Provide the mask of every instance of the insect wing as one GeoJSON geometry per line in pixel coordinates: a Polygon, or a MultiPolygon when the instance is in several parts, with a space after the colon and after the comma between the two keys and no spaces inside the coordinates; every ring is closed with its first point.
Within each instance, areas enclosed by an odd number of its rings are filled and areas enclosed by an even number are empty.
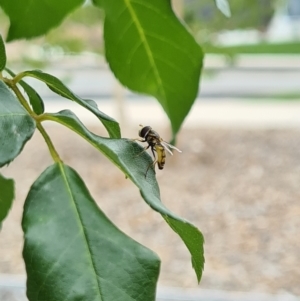
{"type": "Polygon", "coordinates": [[[163,142],[161,142],[161,144],[164,148],[166,150],[172,155],[173,155],[172,151],[169,149],[168,145],[163,142]]]}
{"type": "Polygon", "coordinates": [[[168,148],[174,149],[179,152],[181,152],[179,153],[183,152],[174,146],[164,141],[161,141],[161,143],[170,154],[173,155],[172,151],[168,148]]]}

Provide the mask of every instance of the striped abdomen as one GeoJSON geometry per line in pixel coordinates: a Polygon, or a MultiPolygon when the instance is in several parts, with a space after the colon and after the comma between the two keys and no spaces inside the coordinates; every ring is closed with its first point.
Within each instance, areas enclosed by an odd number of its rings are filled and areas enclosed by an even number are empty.
{"type": "Polygon", "coordinates": [[[158,167],[161,171],[164,167],[165,163],[165,159],[166,155],[164,147],[160,144],[156,144],[155,147],[155,148],[157,155],[157,161],[158,167]]]}

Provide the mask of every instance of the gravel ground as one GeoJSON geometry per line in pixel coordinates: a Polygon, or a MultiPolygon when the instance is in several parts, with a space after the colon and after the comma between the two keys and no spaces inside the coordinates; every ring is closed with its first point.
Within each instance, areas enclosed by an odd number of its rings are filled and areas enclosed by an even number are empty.
{"type": "MultiPolygon", "coordinates": [[[[206,264],[200,288],[273,293],[288,293],[300,295],[300,241],[298,234],[300,227],[300,151],[300,130],[258,130],[200,129],[182,130],[178,140],[178,147],[184,152],[167,158],[165,169],[157,172],[163,202],[173,211],[189,220],[202,230],[206,240],[205,247],[206,264]]],[[[198,288],[187,250],[176,234],[174,234],[159,215],[151,210],[143,201],[137,189],[104,157],[83,141],[68,131],[52,125],[48,129],[63,160],[76,169],[82,177],[102,210],[125,232],[141,243],[154,250],[163,259],[159,285],[198,288]]],[[[4,175],[15,177],[17,184],[17,197],[13,208],[0,233],[0,273],[25,274],[21,256],[22,242],[22,232],[20,226],[23,202],[31,184],[38,175],[51,161],[45,146],[37,148],[42,138],[37,133],[20,156],[7,168],[3,170],[4,175]]],[[[136,137],[136,129],[128,129],[129,137],[136,137]]]]}

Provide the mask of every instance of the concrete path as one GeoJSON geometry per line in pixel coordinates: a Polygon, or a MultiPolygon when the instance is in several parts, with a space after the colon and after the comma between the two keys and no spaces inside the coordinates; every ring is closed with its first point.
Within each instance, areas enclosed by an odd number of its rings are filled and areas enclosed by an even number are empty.
{"type": "MultiPolygon", "coordinates": [[[[300,102],[291,101],[287,102],[245,101],[228,99],[224,101],[197,101],[190,112],[185,121],[183,127],[186,128],[207,127],[246,128],[281,129],[279,128],[300,128],[300,102]]],[[[121,105],[115,99],[107,100],[96,101],[99,109],[119,121],[122,127],[138,127],[139,124],[149,125],[164,126],[168,126],[168,120],[164,112],[158,103],[154,99],[132,100],[124,100],[121,105]]],[[[99,120],[88,111],[82,108],[74,102],[62,100],[63,101],[46,101],[46,109],[50,112],[56,112],[67,108],[73,111],[85,124],[94,125],[98,124],[99,120]]]]}
{"type": "MultiPolygon", "coordinates": [[[[261,97],[278,97],[291,94],[300,95],[300,56],[270,55],[266,56],[260,55],[256,55],[238,56],[234,65],[229,65],[224,56],[208,55],[205,59],[201,80],[199,94],[200,99],[230,98],[261,97]]],[[[140,96],[120,87],[113,74],[109,69],[106,63],[98,57],[92,56],[83,56],[81,57],[75,57],[65,58],[60,61],[55,62],[44,71],[52,74],[58,77],[73,91],[77,94],[83,97],[95,99],[100,98],[109,98],[117,94],[122,94],[128,98],[135,98],[140,96]]],[[[42,97],[53,99],[53,93],[43,84],[31,78],[27,81],[35,87],[42,97]]]]}
{"type": "MultiPolygon", "coordinates": [[[[208,55],[205,59],[204,70],[201,81],[201,87],[199,97],[186,120],[184,127],[231,127],[266,128],[281,128],[300,127],[300,101],[293,100],[289,101],[279,98],[289,94],[300,95],[300,55],[241,55],[237,57],[234,66],[229,65],[224,56],[216,55],[208,55]],[[271,97],[267,101],[264,96],[271,97]]],[[[68,57],[53,63],[46,71],[59,77],[74,92],[84,98],[90,98],[97,101],[99,109],[118,120],[122,127],[129,126],[135,126],[139,124],[166,125],[168,121],[162,109],[153,98],[132,93],[119,85],[111,72],[101,57],[86,55],[79,57],[68,57]]],[[[33,79],[28,79],[46,101],[47,110],[53,112],[67,108],[72,109],[85,123],[96,124],[97,120],[93,115],[71,102],[58,97],[54,94],[43,84],[33,79]]]]}
{"type": "MultiPolygon", "coordinates": [[[[261,301],[300,301],[300,298],[288,293],[283,293],[275,295],[256,292],[238,292],[217,290],[197,289],[184,289],[173,287],[164,287],[158,286],[157,291],[157,297],[156,301],[254,301],[252,300],[261,301]]],[[[26,279],[25,275],[14,275],[0,274],[0,301],[27,301],[25,290],[26,284],[26,279]]]]}

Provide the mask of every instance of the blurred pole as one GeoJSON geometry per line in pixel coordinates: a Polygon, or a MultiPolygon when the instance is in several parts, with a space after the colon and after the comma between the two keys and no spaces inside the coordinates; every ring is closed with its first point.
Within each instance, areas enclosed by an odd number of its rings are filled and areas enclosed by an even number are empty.
{"type": "Polygon", "coordinates": [[[127,120],[125,120],[125,112],[124,114],[125,108],[124,102],[125,98],[125,91],[124,87],[120,84],[118,80],[115,79],[115,82],[113,92],[113,99],[117,116],[117,120],[120,124],[121,127],[125,127],[127,120]]]}
{"type": "Polygon", "coordinates": [[[175,13],[178,17],[182,19],[183,18],[183,14],[184,0],[172,0],[172,6],[175,13]]]}

